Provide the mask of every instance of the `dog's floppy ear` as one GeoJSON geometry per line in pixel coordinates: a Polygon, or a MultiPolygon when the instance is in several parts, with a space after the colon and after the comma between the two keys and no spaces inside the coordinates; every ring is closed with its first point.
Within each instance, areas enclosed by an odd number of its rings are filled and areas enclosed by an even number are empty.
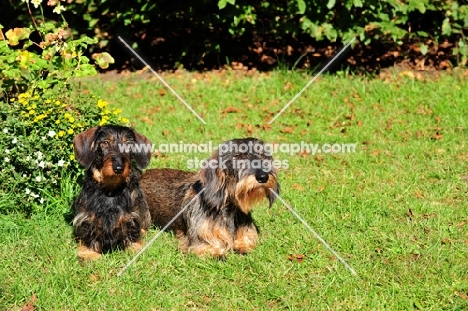
{"type": "Polygon", "coordinates": [[[209,206],[207,207],[218,209],[225,204],[227,198],[226,187],[226,180],[224,171],[219,166],[220,158],[219,160],[217,151],[213,156],[209,158],[206,166],[200,170],[199,175],[200,180],[202,184],[206,191],[202,194],[203,198],[203,202],[209,206]]]}
{"type": "Polygon", "coordinates": [[[91,165],[93,161],[94,157],[94,153],[93,151],[95,134],[99,127],[93,127],[75,136],[73,142],[75,156],[77,160],[80,164],[88,169],[91,165]]]}
{"type": "Polygon", "coordinates": [[[136,142],[140,147],[140,148],[136,150],[132,153],[137,165],[139,169],[143,169],[147,167],[150,161],[151,157],[151,150],[152,144],[150,140],[145,136],[139,133],[135,130],[133,130],[135,136],[136,142]]]}

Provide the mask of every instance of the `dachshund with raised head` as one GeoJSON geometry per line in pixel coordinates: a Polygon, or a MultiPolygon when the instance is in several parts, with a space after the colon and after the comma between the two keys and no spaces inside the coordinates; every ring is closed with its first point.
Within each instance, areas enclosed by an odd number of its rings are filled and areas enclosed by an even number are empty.
{"type": "Polygon", "coordinates": [[[108,125],[100,127],[93,127],[77,135],[74,139],[74,150],[76,158],[80,164],[86,168],[86,173],[81,191],[73,203],[74,220],[73,220],[74,234],[79,245],[78,257],[83,260],[91,260],[99,258],[101,254],[119,249],[125,249],[130,248],[136,251],[141,248],[141,236],[148,228],[151,222],[147,202],[139,186],[140,171],[149,164],[151,153],[151,142],[144,136],[131,128],[117,125],[108,125]]]}
{"type": "Polygon", "coordinates": [[[280,189],[275,163],[266,145],[260,140],[252,138],[230,140],[221,144],[208,160],[204,161],[201,168],[198,172],[189,172],[181,170],[167,169],[150,169],[144,173],[140,183],[141,188],[147,199],[152,221],[157,226],[164,227],[183,209],[181,216],[174,221],[169,228],[173,230],[181,242],[181,247],[184,252],[191,252],[197,255],[209,255],[223,259],[229,251],[233,250],[241,254],[249,253],[255,248],[258,238],[257,228],[252,217],[252,210],[255,205],[266,198],[271,206],[276,197],[272,190],[278,195],[280,189]]]}

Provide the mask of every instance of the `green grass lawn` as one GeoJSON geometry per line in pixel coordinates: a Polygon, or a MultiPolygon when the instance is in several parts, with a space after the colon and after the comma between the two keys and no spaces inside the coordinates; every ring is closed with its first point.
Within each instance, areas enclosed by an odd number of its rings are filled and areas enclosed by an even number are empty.
{"type": "MultiPolygon", "coordinates": [[[[260,231],[258,248],[247,256],[230,254],[225,262],[181,254],[174,236],[166,232],[119,277],[115,276],[134,256],[129,252],[118,252],[106,255],[98,261],[84,264],[78,262],[69,218],[55,211],[69,206],[78,187],[65,183],[62,199],[49,207],[47,214],[33,216],[29,219],[16,215],[0,215],[0,309],[16,310],[30,301],[38,310],[265,310],[468,310],[468,90],[465,73],[432,76],[388,75],[384,78],[321,76],[271,125],[267,124],[313,76],[299,72],[244,73],[227,71],[203,73],[180,72],[162,75],[166,80],[208,124],[203,124],[168,90],[153,75],[141,74],[81,81],[82,91],[94,91],[114,107],[121,108],[134,127],[157,145],[169,143],[219,143],[227,139],[254,136],[270,143],[357,143],[356,152],[331,154],[298,154],[276,153],[275,158],[286,161],[290,167],[280,170],[281,195],[336,252],[358,273],[354,277],[278,200],[270,209],[265,204],[257,207],[253,214],[260,231]]],[[[160,152],[152,159],[150,167],[168,167],[186,169],[188,159],[207,159],[208,153],[180,153],[160,152]]],[[[148,241],[159,231],[153,228],[144,239],[148,241]]]]}

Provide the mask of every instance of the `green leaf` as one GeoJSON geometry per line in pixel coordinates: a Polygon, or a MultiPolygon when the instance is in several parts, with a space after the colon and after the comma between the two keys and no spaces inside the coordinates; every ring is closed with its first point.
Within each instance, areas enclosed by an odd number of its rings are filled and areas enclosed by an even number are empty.
{"type": "Polygon", "coordinates": [[[429,36],[427,32],[421,31],[417,31],[416,34],[421,37],[427,37],[429,36]]]}
{"type": "Polygon", "coordinates": [[[109,64],[113,64],[115,62],[114,59],[109,53],[105,52],[103,53],[96,53],[92,54],[92,59],[94,59],[100,68],[105,69],[109,68],[109,64]]]}
{"type": "Polygon", "coordinates": [[[298,12],[300,14],[304,14],[306,10],[306,4],[304,0],[297,0],[298,12]]]}
{"type": "Polygon", "coordinates": [[[423,15],[426,11],[426,8],[423,2],[418,2],[417,4],[417,8],[423,15]]]}
{"type": "Polygon", "coordinates": [[[428,46],[424,44],[421,44],[420,46],[420,50],[422,55],[426,55],[428,51],[428,46]]]}
{"type": "Polygon", "coordinates": [[[336,0],[329,0],[326,6],[327,6],[328,9],[330,9],[334,7],[336,3],[336,0]]]}
{"type": "Polygon", "coordinates": [[[356,7],[363,7],[363,2],[360,0],[353,0],[353,5],[356,7]]]}
{"type": "Polygon", "coordinates": [[[219,0],[218,3],[218,7],[220,10],[225,8],[227,4],[228,3],[232,5],[235,5],[235,0],[219,0]]]}
{"type": "Polygon", "coordinates": [[[93,65],[87,64],[83,64],[81,65],[80,65],[79,69],[75,70],[74,73],[75,77],[79,77],[92,76],[96,74],[97,74],[96,70],[93,65]]]}
{"type": "Polygon", "coordinates": [[[31,32],[32,31],[28,28],[16,28],[8,30],[5,34],[6,38],[8,39],[8,43],[12,46],[17,46],[20,40],[28,39],[31,32]]]}
{"type": "Polygon", "coordinates": [[[445,18],[442,25],[442,34],[444,35],[448,35],[452,34],[452,27],[451,27],[449,18],[445,18]]]}

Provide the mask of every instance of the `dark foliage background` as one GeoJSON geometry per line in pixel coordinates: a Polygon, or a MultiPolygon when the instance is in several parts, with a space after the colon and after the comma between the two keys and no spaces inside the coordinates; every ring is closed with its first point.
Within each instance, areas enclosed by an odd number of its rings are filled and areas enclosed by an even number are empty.
{"type": "MultiPolygon", "coordinates": [[[[256,1],[234,0],[171,1],[163,0],[156,1],[140,0],[129,2],[113,0],[101,1],[89,0],[63,2],[66,10],[63,15],[76,35],[86,35],[99,38],[99,43],[93,47],[91,52],[106,51],[114,56],[116,64],[109,69],[141,68],[141,64],[127,53],[117,37],[121,36],[130,42],[156,69],[173,69],[177,67],[200,70],[218,68],[228,65],[266,70],[280,66],[288,68],[313,68],[320,65],[338,49],[355,36],[359,38],[346,55],[347,61],[341,63],[352,68],[373,71],[396,64],[402,64],[419,69],[444,69],[467,64],[468,49],[465,37],[468,29],[468,6],[464,1],[436,0],[383,1],[335,0],[256,1]]],[[[0,22],[6,29],[28,25],[31,19],[27,4],[18,0],[2,0],[0,22]]],[[[58,15],[53,13],[43,0],[44,16],[57,19],[58,15]]],[[[39,20],[43,16],[34,16],[39,20]]]]}

